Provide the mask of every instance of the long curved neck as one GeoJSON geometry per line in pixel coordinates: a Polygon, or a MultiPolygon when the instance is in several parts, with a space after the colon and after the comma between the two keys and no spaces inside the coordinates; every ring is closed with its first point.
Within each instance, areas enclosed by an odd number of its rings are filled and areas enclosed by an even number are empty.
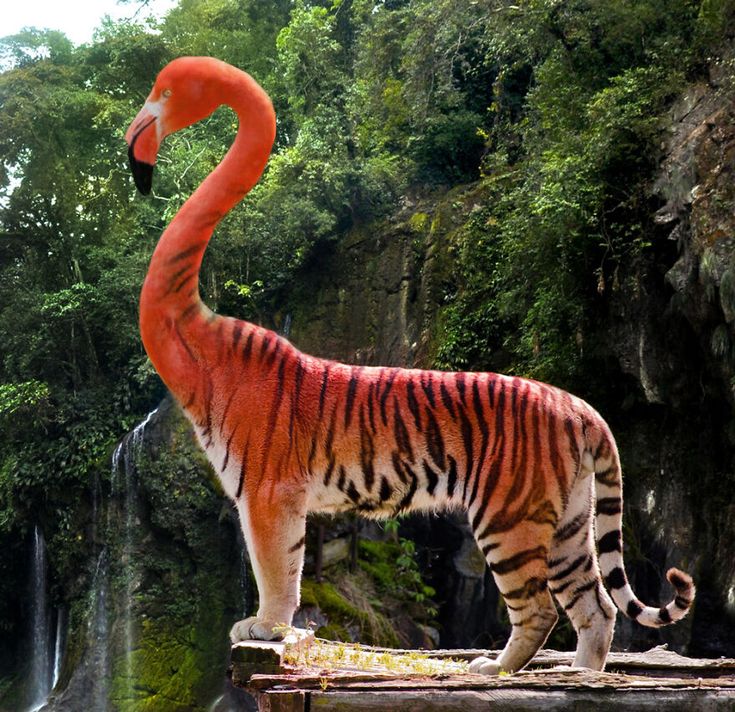
{"type": "MultiPolygon", "coordinates": [[[[269,97],[249,75],[234,69],[227,75],[215,79],[222,87],[223,103],[228,105],[238,114],[239,126],[235,141],[221,163],[203,182],[182,207],[162,235],[154,252],[142,290],[140,302],[140,328],[145,348],[156,369],[176,395],[175,383],[186,376],[179,372],[185,368],[176,352],[176,339],[172,339],[172,331],[180,334],[190,322],[212,314],[200,299],[198,284],[200,268],[204,252],[215,227],[231,208],[239,202],[258,180],[266,164],[275,135],[275,117],[269,97]]],[[[191,356],[191,344],[186,349],[191,356]]]]}

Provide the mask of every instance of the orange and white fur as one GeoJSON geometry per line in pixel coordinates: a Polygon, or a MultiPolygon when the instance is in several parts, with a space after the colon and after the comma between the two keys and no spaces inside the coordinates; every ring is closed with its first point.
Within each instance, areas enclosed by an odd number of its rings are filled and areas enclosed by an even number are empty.
{"type": "Polygon", "coordinates": [[[238,510],[259,592],[258,615],[234,624],[231,640],[277,638],[277,627],[290,624],[299,601],[307,512],[355,510],[377,518],[420,509],[466,509],[472,529],[507,605],[513,631],[498,660],[476,659],[471,669],[485,673],[515,671],[525,666],[545,641],[558,617],[555,600],[570,618],[579,638],[574,665],[602,670],[611,642],[617,609],[646,626],[661,626],[683,618],[692,604],[695,589],[689,575],[672,568],[666,576],[677,591],[674,600],[661,608],[645,606],[637,599],[626,578],[622,554],[622,486],[620,460],[612,434],[598,413],[582,400],[546,384],[489,373],[461,373],[351,366],[306,355],[276,334],[251,323],[213,313],[200,299],[198,285],[201,259],[216,224],[256,183],[268,160],[277,125],[269,97],[249,75],[216,59],[189,57],[177,59],[162,70],[148,98],[126,134],[132,170],[139,190],[149,192],[159,144],[166,136],[208,116],[223,103],[230,106],[240,119],[236,139],[222,162],[185,203],[161,237],[151,261],[140,299],[140,326],[144,345],[158,373],[183,407],[226,492],[238,510]]]}

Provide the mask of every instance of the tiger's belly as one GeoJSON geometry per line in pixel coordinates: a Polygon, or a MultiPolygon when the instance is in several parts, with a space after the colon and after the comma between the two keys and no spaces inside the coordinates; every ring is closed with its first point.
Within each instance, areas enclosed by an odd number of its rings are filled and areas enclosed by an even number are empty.
{"type": "Polygon", "coordinates": [[[398,473],[391,462],[376,458],[370,475],[366,476],[364,467],[357,463],[328,465],[312,474],[307,496],[307,511],[332,513],[354,511],[368,517],[385,518],[414,510],[428,510],[441,508],[446,505],[445,490],[440,473],[433,473],[428,477],[417,468],[406,466],[398,473]]]}

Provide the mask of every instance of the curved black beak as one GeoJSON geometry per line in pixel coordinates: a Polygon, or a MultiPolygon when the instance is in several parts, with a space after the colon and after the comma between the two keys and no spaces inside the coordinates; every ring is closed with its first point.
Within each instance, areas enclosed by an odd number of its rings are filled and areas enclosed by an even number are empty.
{"type": "Polygon", "coordinates": [[[128,153],[129,163],[135,184],[141,194],[147,195],[151,192],[152,184],[152,178],[154,166],[148,163],[136,159],[134,155],[134,149],[135,141],[129,147],[128,153]]]}

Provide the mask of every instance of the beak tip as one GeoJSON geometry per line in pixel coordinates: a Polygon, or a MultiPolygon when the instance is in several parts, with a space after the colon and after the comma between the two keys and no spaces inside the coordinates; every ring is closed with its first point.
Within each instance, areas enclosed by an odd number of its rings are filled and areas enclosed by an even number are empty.
{"type": "Polygon", "coordinates": [[[132,145],[129,151],[129,163],[135,184],[138,190],[142,195],[146,195],[150,194],[152,186],[152,178],[154,166],[146,162],[137,160],[133,154],[132,145]]]}

